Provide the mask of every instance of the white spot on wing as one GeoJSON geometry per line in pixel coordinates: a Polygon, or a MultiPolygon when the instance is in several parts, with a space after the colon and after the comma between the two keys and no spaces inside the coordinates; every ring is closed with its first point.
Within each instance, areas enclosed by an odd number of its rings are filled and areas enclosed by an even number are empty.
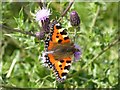
{"type": "Polygon", "coordinates": [[[46,56],[45,58],[46,53],[44,52],[43,51],[42,56],[39,56],[39,59],[43,59],[41,60],[43,64],[46,60],[46,56]]]}
{"type": "Polygon", "coordinates": [[[57,23],[56,26],[60,26],[60,23],[57,23]]]}
{"type": "Polygon", "coordinates": [[[69,36],[67,35],[63,35],[62,34],[63,38],[69,36]]]}
{"type": "Polygon", "coordinates": [[[66,76],[63,76],[62,78],[63,80],[66,79],[66,76]]]}
{"type": "Polygon", "coordinates": [[[70,72],[66,69],[65,68],[63,72],[67,73],[70,72]]]}
{"type": "Polygon", "coordinates": [[[59,32],[59,33],[63,31],[64,29],[63,28],[58,30],[59,32]]]}
{"type": "Polygon", "coordinates": [[[71,63],[66,63],[66,66],[71,65],[71,63]]]}

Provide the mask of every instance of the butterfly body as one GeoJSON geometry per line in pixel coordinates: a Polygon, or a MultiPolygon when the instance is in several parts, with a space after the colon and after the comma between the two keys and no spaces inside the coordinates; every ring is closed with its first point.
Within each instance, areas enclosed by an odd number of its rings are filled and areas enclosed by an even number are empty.
{"type": "Polygon", "coordinates": [[[76,50],[74,47],[75,46],[71,43],[67,44],[61,44],[63,45],[59,44],[55,47],[52,49],[51,50],[51,51],[55,51],[53,53],[53,55],[56,60],[61,59],[63,59],[67,57],[71,57],[74,53],[76,50]]]}

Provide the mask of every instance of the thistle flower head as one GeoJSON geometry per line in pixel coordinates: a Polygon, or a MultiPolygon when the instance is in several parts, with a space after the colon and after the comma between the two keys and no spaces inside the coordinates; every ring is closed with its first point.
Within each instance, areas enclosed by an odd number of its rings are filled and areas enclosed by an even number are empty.
{"type": "Polygon", "coordinates": [[[43,9],[38,11],[36,14],[36,21],[45,21],[48,17],[49,19],[49,15],[51,15],[50,12],[50,11],[51,10],[44,8],[43,9]]]}
{"type": "Polygon", "coordinates": [[[70,14],[70,22],[72,26],[78,26],[80,23],[80,18],[77,13],[76,11],[72,11],[70,14]]]}
{"type": "Polygon", "coordinates": [[[75,48],[79,50],[75,52],[74,55],[74,61],[78,61],[80,59],[82,52],[81,53],[81,48],[77,45],[75,43],[75,48]]]}
{"type": "Polygon", "coordinates": [[[49,15],[51,15],[50,12],[50,10],[46,8],[42,8],[44,9],[38,11],[36,14],[36,21],[41,21],[42,25],[42,27],[43,31],[40,33],[40,37],[42,37],[43,33],[44,30],[44,33],[49,33],[50,29],[49,25],[50,23],[49,15]]]}

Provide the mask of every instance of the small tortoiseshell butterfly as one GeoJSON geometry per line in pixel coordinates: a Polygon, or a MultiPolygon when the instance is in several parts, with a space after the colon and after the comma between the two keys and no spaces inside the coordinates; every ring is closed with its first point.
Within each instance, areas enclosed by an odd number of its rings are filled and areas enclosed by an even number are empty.
{"type": "Polygon", "coordinates": [[[75,52],[80,50],[78,49],[76,49],[74,45],[74,43],[72,43],[66,32],[66,29],[62,28],[60,24],[56,22],[53,22],[50,33],[49,34],[45,41],[45,50],[42,55],[42,60],[45,65],[46,66],[53,69],[54,72],[58,81],[61,82],[63,82],[65,80],[71,66],[72,60],[72,56],[74,53],[75,52]]]}

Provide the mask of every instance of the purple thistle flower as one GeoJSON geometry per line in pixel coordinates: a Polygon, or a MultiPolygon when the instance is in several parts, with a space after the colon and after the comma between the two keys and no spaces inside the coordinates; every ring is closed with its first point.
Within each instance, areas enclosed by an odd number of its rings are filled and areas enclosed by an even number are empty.
{"type": "Polygon", "coordinates": [[[80,18],[77,13],[76,11],[72,11],[70,14],[70,22],[72,26],[78,26],[80,23],[80,18]]]}
{"type": "Polygon", "coordinates": [[[36,21],[43,21],[44,22],[48,17],[49,19],[49,15],[51,15],[50,12],[50,10],[48,9],[42,8],[44,9],[38,11],[36,14],[36,21]]]}
{"type": "Polygon", "coordinates": [[[42,29],[46,32],[44,33],[49,33],[50,29],[49,25],[50,23],[49,15],[51,15],[50,12],[50,10],[48,9],[43,8],[43,9],[38,11],[36,14],[36,21],[41,21],[42,25],[42,29]]]}
{"type": "Polygon", "coordinates": [[[78,45],[75,44],[75,48],[79,50],[75,52],[74,55],[74,60],[75,62],[79,60],[80,60],[81,54],[82,54],[81,49],[78,45]]]}

